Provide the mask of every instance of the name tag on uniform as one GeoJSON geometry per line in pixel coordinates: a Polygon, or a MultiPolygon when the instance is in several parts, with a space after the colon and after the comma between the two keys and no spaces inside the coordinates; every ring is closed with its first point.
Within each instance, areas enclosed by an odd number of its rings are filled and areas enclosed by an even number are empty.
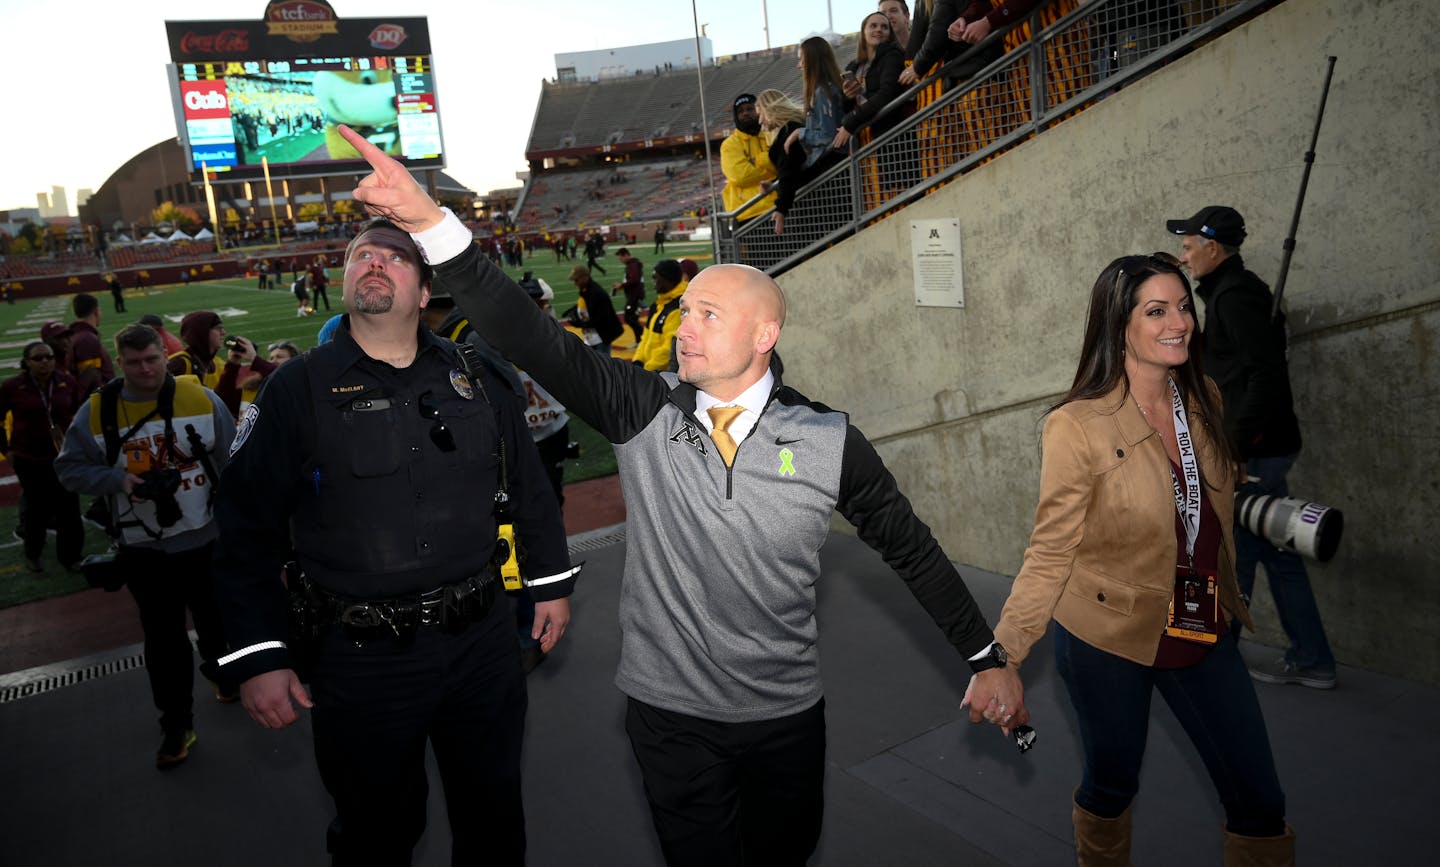
{"type": "Polygon", "coordinates": [[[1216,575],[1191,569],[1187,566],[1178,566],[1167,621],[1165,635],[1201,644],[1214,645],[1218,639],[1219,607],[1216,575]]]}

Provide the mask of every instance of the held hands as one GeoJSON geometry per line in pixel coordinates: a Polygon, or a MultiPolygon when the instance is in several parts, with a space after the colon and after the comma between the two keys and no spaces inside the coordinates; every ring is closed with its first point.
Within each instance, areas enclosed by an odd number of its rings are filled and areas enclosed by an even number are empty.
{"type": "Polygon", "coordinates": [[[262,673],[247,680],[240,686],[243,705],[250,717],[263,727],[273,729],[284,728],[294,723],[299,718],[292,701],[307,709],[313,708],[313,702],[293,670],[279,669],[262,673]]]}
{"type": "Polygon", "coordinates": [[[338,131],[372,167],[372,173],[361,180],[354,192],[354,198],[365,206],[370,214],[388,219],[403,231],[417,233],[438,225],[443,218],[443,211],[429,197],[403,165],[383,152],[346,125],[338,125],[338,131]]]}
{"type": "Polygon", "coordinates": [[[561,639],[570,621],[570,606],[568,597],[549,601],[537,601],[535,605],[535,617],[532,628],[532,638],[539,640],[541,649],[545,653],[549,653],[561,639]]]}
{"type": "Polygon", "coordinates": [[[1010,664],[972,675],[960,708],[968,708],[971,723],[990,722],[999,726],[1007,737],[1015,728],[1029,723],[1030,715],[1024,704],[1023,687],[1017,668],[1010,664]]]}
{"type": "Polygon", "coordinates": [[[991,25],[987,18],[983,17],[967,24],[963,18],[957,18],[947,30],[947,36],[953,41],[964,42],[975,45],[991,33],[991,25]]]}

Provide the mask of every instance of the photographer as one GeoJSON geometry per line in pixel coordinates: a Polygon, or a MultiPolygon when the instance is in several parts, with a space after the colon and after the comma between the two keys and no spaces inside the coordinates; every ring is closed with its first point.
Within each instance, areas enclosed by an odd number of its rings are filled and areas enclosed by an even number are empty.
{"type": "Polygon", "coordinates": [[[174,376],[194,375],[202,385],[214,391],[235,418],[239,416],[245,389],[258,389],[258,382],[250,374],[258,374],[262,379],[275,369],[276,365],[258,356],[254,344],[244,337],[228,336],[221,318],[212,311],[202,310],[189,313],[182,319],[180,331],[184,349],[169,356],[166,369],[174,376]],[[216,357],[223,350],[226,354],[223,367],[217,364],[216,357]]]}
{"type": "MultiPolygon", "coordinates": [[[[126,583],[139,609],[148,677],[164,736],[155,761],[161,770],[183,763],[196,740],[193,722],[193,661],[186,623],[187,607],[194,622],[205,670],[213,668],[226,649],[212,588],[211,559],[216,530],[210,507],[213,478],[223,465],[236,429],[231,414],[213,392],[189,380],[169,376],[159,334],[145,325],[131,325],[115,337],[122,375],[80,406],[54,465],[61,482],[69,491],[106,496],[118,538],[113,562],[86,561],[86,577],[113,590],[126,583]]],[[[236,685],[219,680],[215,697],[225,703],[236,699],[236,685]]]]}

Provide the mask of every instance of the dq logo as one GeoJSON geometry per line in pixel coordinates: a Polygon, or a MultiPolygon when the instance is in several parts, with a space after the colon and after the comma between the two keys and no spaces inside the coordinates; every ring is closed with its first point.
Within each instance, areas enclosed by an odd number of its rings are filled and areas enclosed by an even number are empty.
{"type": "Polygon", "coordinates": [[[397,47],[406,40],[407,34],[403,26],[392,24],[383,24],[378,26],[370,33],[368,38],[371,46],[380,49],[392,49],[397,47]]]}

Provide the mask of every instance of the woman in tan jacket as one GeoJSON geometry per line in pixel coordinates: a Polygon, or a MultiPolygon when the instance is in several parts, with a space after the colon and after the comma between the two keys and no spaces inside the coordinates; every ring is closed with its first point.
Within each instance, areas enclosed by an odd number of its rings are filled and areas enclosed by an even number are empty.
{"type": "Polygon", "coordinates": [[[1157,689],[1187,732],[1208,769],[1226,811],[1225,864],[1293,865],[1295,837],[1284,821],[1284,802],[1260,709],[1228,619],[1250,620],[1236,583],[1231,519],[1236,466],[1223,433],[1219,396],[1188,347],[1197,327],[1189,285],[1174,265],[1156,258],[1134,255],[1111,262],[1092,289],[1081,358],[1071,390],[1051,411],[1044,426],[1041,490],[1030,544],[994,634],[1017,665],[1055,620],[1055,657],[1077,715],[1086,764],[1073,809],[1077,861],[1083,865],[1129,865],[1130,813],[1146,741],[1152,692],[1157,689]]]}

